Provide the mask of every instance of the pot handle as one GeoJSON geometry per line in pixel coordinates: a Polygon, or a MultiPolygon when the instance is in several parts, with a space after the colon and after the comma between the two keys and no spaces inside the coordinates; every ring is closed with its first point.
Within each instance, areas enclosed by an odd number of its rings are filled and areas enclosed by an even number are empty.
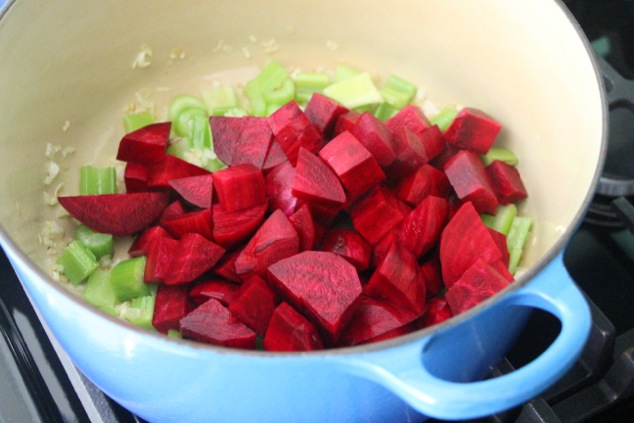
{"type": "Polygon", "coordinates": [[[509,304],[541,309],[552,314],[561,321],[561,330],[557,338],[542,354],[526,365],[510,373],[486,380],[462,383],[445,380],[435,375],[426,366],[423,354],[434,349],[439,344],[446,346],[454,339],[460,342],[458,338],[463,331],[455,329],[456,324],[446,330],[437,332],[419,342],[415,342],[396,348],[396,354],[372,354],[347,361],[346,370],[373,380],[394,393],[415,409],[430,417],[441,419],[470,419],[491,415],[524,403],[538,395],[559,379],[574,363],[583,349],[589,334],[591,323],[590,310],[584,297],[568,274],[563,264],[563,256],[561,252],[552,262],[523,287],[509,294],[509,304]]]}

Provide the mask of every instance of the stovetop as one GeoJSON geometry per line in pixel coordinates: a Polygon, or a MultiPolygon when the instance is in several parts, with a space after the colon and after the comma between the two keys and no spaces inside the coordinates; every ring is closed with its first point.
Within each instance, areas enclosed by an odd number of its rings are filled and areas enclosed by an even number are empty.
{"type": "MultiPolygon", "coordinates": [[[[468,423],[558,423],[563,422],[618,423],[634,421],[634,205],[634,192],[628,182],[634,178],[634,102],[634,28],[634,0],[570,0],[565,3],[578,20],[597,54],[607,65],[606,85],[610,102],[610,129],[604,178],[586,220],[573,237],[565,253],[564,262],[571,275],[586,296],[591,307],[593,322],[590,338],[578,362],[558,383],[532,401],[503,413],[475,420],[468,423]]],[[[0,250],[0,390],[0,422],[76,422],[139,423],[143,422],[103,394],[81,375],[47,335],[4,255],[0,250]]],[[[561,324],[551,315],[536,310],[515,346],[492,372],[491,376],[507,373],[530,361],[545,349],[557,335],[561,324]]]]}

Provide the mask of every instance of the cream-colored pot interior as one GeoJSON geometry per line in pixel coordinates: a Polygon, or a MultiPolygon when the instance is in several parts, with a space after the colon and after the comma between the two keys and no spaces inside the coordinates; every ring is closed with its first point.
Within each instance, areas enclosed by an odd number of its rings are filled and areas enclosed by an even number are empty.
{"type": "Polygon", "coordinates": [[[545,0],[345,1],[197,1],[191,0],[79,1],[18,0],[9,6],[0,23],[0,197],[0,222],[20,248],[44,268],[47,255],[40,238],[45,221],[54,219],[60,207],[45,204],[45,193],[52,195],[61,182],[60,194],[77,195],[78,168],[84,164],[103,165],[113,163],[117,143],[123,134],[122,115],[127,108],[147,106],[140,97],[151,100],[159,117],[164,117],[169,98],[181,93],[198,94],[216,82],[236,83],[248,81],[270,59],[301,70],[332,69],[340,63],[384,77],[393,73],[418,85],[425,98],[440,107],[450,104],[479,107],[504,124],[498,143],[509,147],[521,158],[519,166],[530,196],[521,212],[536,219],[526,266],[545,256],[563,232],[570,231],[586,201],[602,156],[603,113],[600,87],[585,45],[571,28],[569,17],[555,1],[545,0]],[[53,156],[61,171],[50,184],[46,184],[46,144],[77,150],[63,159],[60,151],[53,156]],[[146,46],[148,66],[132,66],[135,59],[146,46]]]}

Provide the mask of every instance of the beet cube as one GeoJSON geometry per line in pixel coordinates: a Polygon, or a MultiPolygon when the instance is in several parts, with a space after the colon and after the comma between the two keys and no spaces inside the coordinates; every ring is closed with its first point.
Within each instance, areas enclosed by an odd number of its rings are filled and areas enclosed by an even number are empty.
{"type": "Polygon", "coordinates": [[[217,263],[212,269],[213,273],[229,281],[237,283],[241,283],[243,282],[241,277],[237,275],[235,268],[235,262],[240,254],[244,246],[240,247],[237,247],[231,250],[228,250],[225,254],[217,263]]]}
{"type": "Polygon", "coordinates": [[[289,220],[282,212],[278,210],[271,214],[248,242],[235,261],[235,273],[244,280],[253,275],[260,274],[266,270],[270,265],[280,260],[291,256],[298,253],[299,247],[299,240],[297,232],[292,225],[289,220]]]}
{"type": "Polygon", "coordinates": [[[149,190],[148,183],[148,179],[149,169],[147,165],[132,162],[128,162],[125,167],[124,172],[124,181],[127,193],[142,192],[149,190]]]}
{"type": "Polygon", "coordinates": [[[399,199],[413,206],[419,205],[423,199],[429,195],[441,197],[448,197],[452,190],[452,188],[445,173],[428,164],[424,164],[412,174],[399,180],[394,190],[399,199]]]}
{"type": "Polygon", "coordinates": [[[345,193],[338,177],[328,166],[322,159],[306,150],[301,148],[298,155],[296,171],[292,190],[292,194],[298,198],[303,200],[310,204],[315,204],[330,207],[341,208],[346,200],[345,193]]]}
{"type": "Polygon", "coordinates": [[[388,189],[381,185],[377,185],[351,205],[349,212],[355,229],[367,240],[373,245],[380,241],[386,234],[402,222],[406,214],[401,207],[397,198],[388,189]]]}
{"type": "Polygon", "coordinates": [[[383,260],[392,246],[393,243],[400,242],[400,227],[395,227],[382,238],[378,243],[374,245],[372,258],[371,263],[372,266],[375,267],[383,260]]]}
{"type": "Polygon", "coordinates": [[[161,226],[167,221],[174,218],[182,216],[187,212],[184,207],[181,201],[177,200],[169,204],[163,211],[159,217],[158,222],[161,226]]]}
{"type": "Polygon", "coordinates": [[[320,250],[334,253],[342,257],[352,264],[356,268],[358,272],[362,272],[369,267],[372,255],[372,246],[360,235],[356,231],[340,228],[334,228],[326,231],[323,235],[320,242],[320,250]]]}
{"type": "Polygon", "coordinates": [[[306,251],[276,262],[268,268],[268,281],[282,296],[286,300],[308,316],[323,329],[331,340],[336,340],[344,326],[348,321],[354,305],[362,291],[360,280],[355,268],[348,262],[334,253],[313,251],[306,251]]]}
{"type": "Polygon", "coordinates": [[[393,138],[395,146],[395,150],[396,156],[393,162],[386,168],[386,172],[391,179],[400,179],[413,173],[424,164],[428,162],[428,157],[423,145],[421,137],[417,134],[405,127],[396,128],[393,138]]]}
{"type": "Polygon", "coordinates": [[[212,116],[210,122],[213,137],[214,151],[223,162],[229,166],[234,166],[244,164],[250,164],[259,169],[263,168],[273,140],[273,135],[265,118],[252,116],[238,117],[212,116]]]}
{"type": "Polygon", "coordinates": [[[178,247],[179,241],[170,237],[157,237],[151,241],[148,245],[144,275],[144,283],[155,283],[162,282],[169,270],[170,265],[178,247]]]}
{"type": "Polygon", "coordinates": [[[165,217],[161,219],[161,225],[171,234],[176,238],[182,238],[185,234],[192,233],[196,233],[210,240],[213,240],[213,230],[212,209],[203,209],[184,213],[173,217],[165,217]]]}
{"type": "Polygon", "coordinates": [[[204,169],[172,155],[166,154],[159,160],[151,164],[148,171],[148,186],[152,188],[167,189],[171,189],[170,181],[177,179],[195,176],[207,175],[211,173],[204,169]]]}
{"type": "Polygon", "coordinates": [[[426,328],[446,321],[454,315],[446,299],[441,297],[436,297],[428,299],[425,312],[419,323],[420,328],[426,328]]]}
{"type": "Polygon", "coordinates": [[[401,225],[400,230],[399,237],[403,246],[410,250],[417,258],[420,258],[434,247],[440,238],[441,233],[449,219],[449,204],[445,198],[433,196],[428,196],[410,213],[406,216],[401,225]]]}
{"type": "Polygon", "coordinates": [[[58,201],[70,215],[95,231],[120,236],[130,235],[141,231],[149,226],[161,213],[168,203],[169,195],[159,192],[143,192],[139,193],[104,194],[100,195],[59,196],[58,201]]]}
{"type": "Polygon", "coordinates": [[[398,243],[393,243],[391,247],[383,260],[378,266],[368,281],[365,291],[368,295],[389,300],[408,318],[413,320],[421,315],[424,310],[426,299],[426,288],[425,283],[421,276],[416,258],[410,251],[398,243]]]}
{"type": "Polygon", "coordinates": [[[266,201],[266,187],[264,177],[261,170],[250,164],[243,164],[229,167],[218,171],[214,173],[214,184],[219,202],[226,211],[231,212],[244,209],[265,203],[266,201]]]}
{"type": "Polygon", "coordinates": [[[246,349],[255,349],[256,334],[238,319],[224,306],[218,300],[211,299],[196,308],[180,320],[180,327],[181,333],[184,338],[190,339],[222,346],[246,349]]]}
{"type": "Polygon", "coordinates": [[[268,351],[286,351],[284,352],[322,350],[324,346],[316,327],[301,314],[286,302],[281,302],[274,311],[269,323],[263,342],[263,348],[268,351]]]}
{"type": "Polygon", "coordinates": [[[476,153],[485,154],[493,144],[497,136],[501,129],[501,125],[491,117],[482,111],[474,108],[466,108],[461,109],[443,135],[446,141],[460,148],[469,150],[476,153]]]}
{"type": "Polygon", "coordinates": [[[479,213],[485,213],[494,214],[499,203],[491,185],[483,162],[477,154],[463,149],[445,164],[445,173],[448,179],[459,198],[463,201],[471,201],[479,213]]]}
{"type": "Polygon", "coordinates": [[[368,191],[370,188],[386,179],[384,172],[370,152],[349,132],[345,131],[334,138],[322,148],[318,155],[324,160],[337,175],[348,193],[351,197],[355,198],[368,191]]]}
{"type": "Polygon", "coordinates": [[[132,257],[137,257],[142,255],[146,255],[150,244],[153,240],[157,238],[164,237],[171,238],[169,232],[162,227],[157,225],[149,227],[142,232],[136,237],[131,245],[128,250],[128,254],[132,257]]]}
{"type": "Polygon", "coordinates": [[[169,265],[169,268],[163,279],[164,284],[173,285],[191,282],[213,267],[222,256],[225,250],[213,242],[196,233],[187,233],[181,237],[169,265]]]}
{"type": "Polygon", "coordinates": [[[316,239],[316,227],[308,205],[303,205],[289,217],[289,220],[297,232],[299,239],[299,252],[313,249],[316,239]]]}
{"type": "Polygon", "coordinates": [[[350,128],[350,132],[361,142],[374,157],[381,167],[386,167],[396,158],[395,148],[392,131],[381,121],[369,112],[363,112],[352,128],[350,128]]]}
{"type": "Polygon", "coordinates": [[[240,290],[239,296],[229,304],[228,309],[233,314],[260,336],[264,336],[270,320],[277,305],[277,297],[275,293],[269,286],[264,279],[257,277],[252,277],[253,281],[240,290]]]}
{"type": "Polygon", "coordinates": [[[489,177],[493,190],[501,204],[507,204],[514,203],[523,199],[527,198],[527,192],[525,188],[519,172],[516,168],[501,161],[495,160],[485,168],[489,177]]]}
{"type": "Polygon", "coordinates": [[[265,171],[269,170],[282,163],[288,161],[287,157],[280,145],[275,139],[273,139],[270,148],[268,152],[264,163],[261,170],[265,171]]]}
{"type": "Polygon", "coordinates": [[[291,163],[295,166],[297,162],[299,150],[303,148],[312,153],[316,154],[324,144],[324,140],[318,130],[299,107],[295,101],[290,101],[280,108],[267,118],[267,121],[275,138],[279,143],[291,163]]]}
{"type": "Polygon", "coordinates": [[[468,309],[477,305],[503,289],[509,284],[509,281],[501,275],[492,267],[482,259],[477,259],[447,291],[445,297],[453,313],[458,314],[468,309]]]}
{"type": "Polygon", "coordinates": [[[427,297],[432,297],[440,293],[444,286],[440,261],[438,254],[436,251],[427,258],[421,263],[419,270],[425,283],[427,297]]]}
{"type": "Polygon", "coordinates": [[[360,117],[361,113],[354,110],[350,110],[342,114],[337,118],[334,129],[332,135],[333,137],[338,135],[346,131],[350,131],[356,123],[360,117]]]}
{"type": "Polygon", "coordinates": [[[421,139],[427,162],[429,162],[433,160],[445,151],[447,145],[444,139],[441,131],[437,125],[433,125],[419,135],[421,139]]]}
{"type": "Polygon", "coordinates": [[[317,92],[313,93],[306,106],[304,112],[313,125],[315,126],[325,139],[330,139],[332,138],[335,125],[339,116],[349,111],[348,109],[329,98],[317,92]]]}
{"type": "Polygon", "coordinates": [[[213,239],[221,246],[225,248],[231,248],[245,241],[248,237],[254,233],[263,221],[268,207],[267,203],[262,204],[232,212],[228,212],[219,204],[214,204],[212,208],[213,212],[213,239]]]}
{"type": "Polygon", "coordinates": [[[486,227],[472,203],[466,202],[457,211],[445,227],[441,236],[439,252],[444,282],[447,288],[451,287],[474,262],[481,258],[490,265],[499,260],[500,262],[504,254],[500,250],[497,241],[492,237],[488,227],[486,227]]]}
{"type": "Polygon", "coordinates": [[[200,282],[190,289],[188,294],[191,301],[198,305],[203,303],[212,298],[221,302],[224,306],[228,306],[231,302],[237,298],[240,285],[221,279],[209,279],[200,282]]]}
{"type": "Polygon", "coordinates": [[[342,334],[338,342],[338,346],[351,346],[361,344],[386,333],[405,325],[411,321],[411,316],[405,316],[399,312],[392,306],[387,301],[373,298],[366,295],[361,295],[359,302],[348,324],[342,334]]]}
{"type": "Polygon", "coordinates": [[[295,211],[298,199],[292,194],[292,189],[295,177],[296,169],[287,161],[276,166],[267,173],[265,177],[266,189],[266,193],[269,200],[269,211],[280,210],[288,217],[295,211]]]}
{"type": "Polygon", "coordinates": [[[386,125],[388,128],[394,132],[399,128],[403,127],[408,129],[420,136],[425,130],[431,126],[431,125],[420,107],[413,105],[407,105],[396,113],[396,114],[387,120],[386,125]]]}
{"type": "Polygon", "coordinates": [[[171,286],[161,284],[157,288],[154,311],[152,320],[152,324],[155,329],[162,333],[166,333],[170,330],[178,330],[180,320],[190,311],[191,307],[189,300],[187,287],[183,285],[171,286]]]}
{"type": "Polygon", "coordinates": [[[169,181],[169,185],[188,203],[196,207],[203,208],[207,208],[211,207],[213,196],[213,174],[207,174],[205,175],[195,176],[176,179],[169,181]]]}
{"type": "Polygon", "coordinates": [[[164,155],[168,143],[171,127],[170,121],[151,124],[124,135],[119,144],[116,158],[121,161],[145,164],[149,164],[160,160],[164,155]]]}

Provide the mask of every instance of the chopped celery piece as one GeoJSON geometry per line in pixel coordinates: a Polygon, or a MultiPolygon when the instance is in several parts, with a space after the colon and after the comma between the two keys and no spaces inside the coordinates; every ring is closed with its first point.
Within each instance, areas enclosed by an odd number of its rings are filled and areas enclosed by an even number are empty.
{"type": "Polygon", "coordinates": [[[190,138],[179,138],[177,139],[171,140],[166,150],[166,153],[177,157],[184,160],[186,159],[186,154],[192,147],[190,138]]]}
{"type": "Polygon", "coordinates": [[[80,195],[89,195],[112,194],[117,193],[117,187],[116,172],[114,167],[103,167],[103,168],[87,165],[80,167],[80,195]]]}
{"type": "Polygon", "coordinates": [[[267,115],[268,105],[264,97],[264,94],[278,89],[289,76],[287,69],[274,60],[267,64],[255,78],[247,82],[244,88],[244,92],[249,102],[252,115],[262,117],[267,115]]]}
{"type": "Polygon", "coordinates": [[[224,115],[224,116],[231,117],[243,117],[248,115],[248,111],[241,107],[237,107],[235,108],[229,109],[224,115]]]}
{"type": "Polygon", "coordinates": [[[385,102],[381,103],[375,108],[373,113],[375,117],[384,122],[393,116],[398,112],[398,109],[391,105],[385,102]]]}
{"type": "Polygon", "coordinates": [[[146,259],[145,255],[139,257],[133,258],[121,261],[113,267],[111,277],[111,282],[118,300],[123,301],[147,295],[149,294],[148,284],[143,281],[146,259]]]}
{"type": "Polygon", "coordinates": [[[385,85],[379,90],[385,102],[391,105],[397,109],[401,109],[410,104],[416,94],[417,90],[416,86],[394,75],[390,75],[386,81],[385,85]]]}
{"type": "Polygon", "coordinates": [[[320,72],[300,72],[295,77],[295,99],[298,103],[303,104],[307,103],[314,92],[322,93],[324,88],[330,84],[330,78],[328,74],[320,72]]]}
{"type": "Polygon", "coordinates": [[[105,269],[97,268],[88,278],[83,295],[84,299],[89,303],[110,314],[115,316],[118,315],[115,306],[117,302],[117,298],[114,290],[111,284],[111,272],[105,269]]]}
{"type": "Polygon", "coordinates": [[[145,112],[133,113],[124,115],[123,121],[125,133],[129,133],[146,126],[155,123],[155,120],[151,113],[144,111],[145,112]]]}
{"type": "Polygon", "coordinates": [[[451,124],[458,113],[458,111],[455,107],[447,106],[441,110],[438,114],[428,120],[433,125],[437,125],[441,131],[445,132],[451,124]]]}
{"type": "Polygon", "coordinates": [[[280,86],[278,88],[262,92],[263,97],[269,108],[272,106],[277,106],[278,108],[291,101],[295,99],[295,85],[291,77],[284,79],[280,86]]]}
{"type": "Polygon", "coordinates": [[[524,216],[516,216],[513,220],[511,227],[507,236],[507,245],[510,253],[509,268],[510,273],[514,274],[517,269],[523,253],[524,246],[528,237],[532,224],[532,219],[524,216]]]}
{"type": "Polygon", "coordinates": [[[107,256],[112,256],[114,252],[114,247],[113,236],[110,234],[101,233],[94,231],[84,224],[80,224],[76,229],[75,236],[78,241],[85,247],[92,252],[96,259],[98,260],[102,257],[107,256]]]}
{"type": "Polygon", "coordinates": [[[237,93],[234,87],[227,85],[220,85],[209,90],[202,92],[203,101],[204,101],[208,115],[213,116],[223,116],[228,111],[239,106],[239,102],[237,93]]]}
{"type": "Polygon", "coordinates": [[[517,207],[513,204],[506,205],[499,205],[494,215],[486,214],[482,214],[481,216],[486,226],[487,226],[505,235],[508,235],[513,222],[517,214],[517,207]]]}
{"type": "Polygon", "coordinates": [[[330,85],[323,90],[324,95],[338,102],[344,106],[350,109],[368,105],[381,103],[383,98],[374,83],[370,74],[366,72],[363,72],[343,80],[330,85]]]}
{"type": "Polygon", "coordinates": [[[73,285],[77,285],[87,278],[98,266],[98,262],[92,252],[81,244],[77,239],[67,246],[60,257],[58,258],[57,263],[63,266],[63,271],[66,276],[73,285]]]}
{"type": "Polygon", "coordinates": [[[207,114],[206,109],[190,108],[185,110],[178,115],[175,121],[172,122],[172,126],[174,133],[178,136],[187,137],[191,138],[193,129],[193,120],[198,117],[208,118],[207,114]]]}
{"type": "Polygon", "coordinates": [[[197,148],[212,148],[212,136],[208,117],[206,116],[195,116],[192,121],[191,136],[191,146],[197,148]]]}
{"type": "Polygon", "coordinates": [[[179,330],[173,329],[171,329],[167,331],[167,336],[172,339],[182,339],[182,335],[179,330]]]}
{"type": "Polygon", "coordinates": [[[358,75],[360,72],[357,70],[345,65],[338,65],[335,70],[333,77],[333,83],[337,83],[356,75],[358,75]]]}
{"type": "Polygon", "coordinates": [[[481,156],[483,161],[485,165],[488,165],[494,161],[497,160],[501,161],[511,166],[517,165],[518,161],[517,157],[511,150],[501,147],[491,147],[487,153],[481,156]]]}
{"type": "Polygon", "coordinates": [[[183,94],[173,98],[168,107],[168,119],[172,124],[172,132],[178,136],[185,137],[191,136],[191,121],[196,116],[207,116],[207,110],[204,101],[197,97],[191,95],[183,94]]]}
{"type": "Polygon", "coordinates": [[[123,318],[136,326],[138,326],[150,330],[154,329],[152,324],[152,320],[154,312],[156,296],[157,285],[148,285],[148,294],[131,299],[129,306],[123,310],[123,318]]]}

